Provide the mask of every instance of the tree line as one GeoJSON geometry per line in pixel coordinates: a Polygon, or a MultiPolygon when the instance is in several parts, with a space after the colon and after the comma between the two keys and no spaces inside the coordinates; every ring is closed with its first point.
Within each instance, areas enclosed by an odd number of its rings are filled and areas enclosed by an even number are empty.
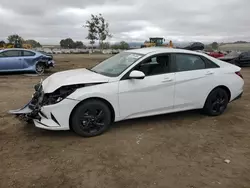
{"type": "Polygon", "coordinates": [[[0,40],[0,47],[2,47],[14,44],[17,41],[19,41],[20,45],[25,44],[31,45],[31,46],[35,48],[36,47],[41,47],[41,45],[38,41],[31,39],[26,40],[24,39],[20,36],[16,34],[12,34],[14,35],[9,35],[7,38],[7,42],[8,40],[7,44],[6,42],[2,40],[1,42],[0,40]]]}
{"type": "Polygon", "coordinates": [[[84,42],[78,41],[74,41],[70,38],[65,38],[67,39],[62,39],[60,42],[61,49],[62,48],[78,48],[82,49],[84,48],[85,50],[86,46],[82,43],[84,42]]]}

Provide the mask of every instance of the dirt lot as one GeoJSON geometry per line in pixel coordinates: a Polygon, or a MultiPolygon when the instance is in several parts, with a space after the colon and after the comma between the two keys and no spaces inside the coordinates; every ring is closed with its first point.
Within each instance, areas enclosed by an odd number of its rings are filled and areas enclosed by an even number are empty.
{"type": "MultiPolygon", "coordinates": [[[[0,75],[0,184],[0,188],[15,187],[56,187],[65,188],[72,187],[87,188],[91,187],[114,188],[149,188],[153,187],[168,188],[180,188],[184,187],[195,188],[215,187],[233,188],[250,187],[250,68],[244,68],[243,73],[246,84],[243,98],[230,104],[225,114],[219,117],[206,117],[195,111],[138,119],[116,123],[110,131],[98,137],[85,139],[77,136],[70,131],[62,132],[54,132],[37,129],[30,125],[26,125],[6,113],[10,109],[19,108],[30,99],[33,92],[33,85],[39,81],[41,77],[22,75],[0,75]],[[230,159],[230,164],[225,163],[224,159],[230,159]]],[[[92,66],[105,57],[102,56],[73,55],[60,55],[55,57],[57,64],[53,72],[72,68],[92,66]]]]}

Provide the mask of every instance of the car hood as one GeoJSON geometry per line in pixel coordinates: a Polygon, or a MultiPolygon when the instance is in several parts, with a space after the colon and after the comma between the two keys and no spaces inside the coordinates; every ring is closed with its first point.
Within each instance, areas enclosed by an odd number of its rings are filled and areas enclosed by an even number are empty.
{"type": "Polygon", "coordinates": [[[57,73],[55,73],[45,79],[42,83],[43,89],[45,93],[51,93],[53,92],[57,89],[63,86],[78,84],[97,83],[102,83],[109,82],[109,77],[93,72],[87,69],[83,68],[84,69],[77,69],[59,72],[57,73]]]}

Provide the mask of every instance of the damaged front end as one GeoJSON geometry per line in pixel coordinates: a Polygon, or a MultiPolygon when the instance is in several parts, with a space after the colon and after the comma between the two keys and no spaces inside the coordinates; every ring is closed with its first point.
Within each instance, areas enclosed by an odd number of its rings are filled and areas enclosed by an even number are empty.
{"type": "Polygon", "coordinates": [[[16,115],[22,119],[29,121],[33,119],[37,119],[40,120],[41,118],[39,115],[40,110],[43,102],[44,94],[42,84],[42,79],[41,82],[35,85],[34,87],[35,91],[30,102],[23,107],[19,109],[14,110],[10,110],[9,113],[12,114],[16,115]]]}
{"type": "Polygon", "coordinates": [[[9,113],[15,115],[23,120],[27,121],[28,122],[31,120],[36,120],[41,121],[42,118],[48,119],[48,118],[40,109],[44,106],[52,105],[58,103],[67,97],[79,88],[83,87],[87,84],[79,84],[73,85],[63,86],[51,93],[44,93],[43,87],[42,84],[42,79],[41,82],[35,85],[34,87],[35,91],[32,97],[31,101],[22,108],[15,110],[10,110],[9,113]]]}

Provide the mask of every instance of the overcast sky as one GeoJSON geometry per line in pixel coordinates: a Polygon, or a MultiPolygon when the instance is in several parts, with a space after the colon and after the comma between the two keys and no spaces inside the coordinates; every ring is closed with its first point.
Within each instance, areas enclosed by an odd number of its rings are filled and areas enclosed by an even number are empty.
{"type": "Polygon", "coordinates": [[[0,0],[0,40],[5,39],[8,35],[16,33],[27,39],[34,39],[39,41],[43,44],[58,44],[61,39],[70,37],[74,40],[80,40],[84,41],[87,34],[86,29],[82,27],[86,20],[90,18],[90,14],[95,14],[102,13],[110,24],[110,30],[114,37],[111,41],[118,41],[122,40],[131,41],[144,41],[151,36],[165,37],[168,42],[168,40],[179,41],[226,41],[245,40],[250,41],[250,0],[147,0],[82,0],[0,0]]]}

